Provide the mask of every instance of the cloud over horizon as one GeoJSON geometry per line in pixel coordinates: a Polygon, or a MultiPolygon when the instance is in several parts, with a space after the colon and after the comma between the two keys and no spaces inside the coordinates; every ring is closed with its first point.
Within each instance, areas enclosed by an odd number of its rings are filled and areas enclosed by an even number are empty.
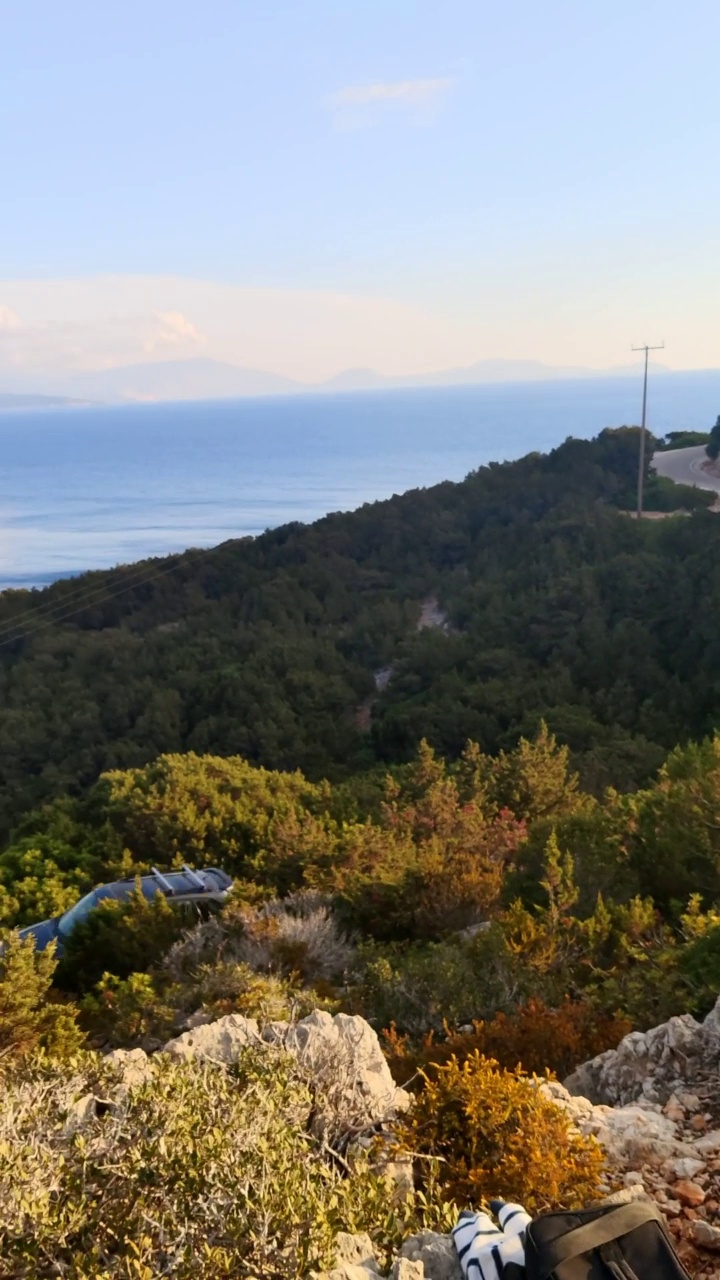
{"type": "MultiPolygon", "coordinates": [[[[21,306],[18,311],[0,303],[0,376],[9,374],[15,377],[49,376],[74,371],[97,370],[122,364],[172,358],[187,358],[199,354],[206,344],[206,338],[181,311],[153,309],[144,314],[141,310],[119,313],[108,296],[106,314],[88,306],[86,316],[74,314],[69,307],[65,316],[53,315],[53,305],[46,305],[44,314],[33,308],[29,319],[24,319],[25,309],[21,306]]],[[[22,296],[22,285],[15,284],[18,294],[22,296]]],[[[33,282],[32,288],[37,298],[37,285],[33,282]]]]}
{"type": "Polygon", "coordinates": [[[160,311],[154,313],[154,318],[158,323],[158,328],[148,336],[144,344],[144,351],[150,354],[170,348],[183,348],[189,344],[197,348],[205,347],[207,341],[206,336],[200,332],[192,322],[180,311],[160,311]]]}
{"type": "MultiPolygon", "coordinates": [[[[543,290],[531,290],[523,273],[515,281],[502,279],[502,289],[479,289],[471,307],[448,307],[399,296],[324,289],[249,286],[175,275],[93,275],[52,279],[0,280],[0,391],[59,391],[65,375],[202,357],[252,370],[264,371],[307,383],[321,382],[347,369],[372,369],[387,375],[421,375],[472,364],[480,360],[533,360],[556,366],[613,367],[627,363],[633,337],[648,330],[652,300],[609,296],[606,309],[580,324],[574,305],[549,310],[543,290]]],[[[682,318],[666,329],[669,365],[675,368],[709,368],[718,366],[712,319],[715,296],[708,289],[705,347],[684,333],[682,318]]],[[[680,318],[687,312],[679,293],[675,310],[680,318]]]]}
{"type": "Polygon", "coordinates": [[[0,331],[7,331],[15,330],[22,327],[22,323],[19,317],[9,308],[0,303],[0,331]]]}
{"type": "Polygon", "coordinates": [[[477,336],[448,315],[387,297],[316,290],[245,287],[172,276],[99,276],[41,281],[0,281],[0,389],[21,389],[33,379],[54,380],[67,373],[204,356],[248,368],[271,371],[304,381],[319,381],[349,367],[366,366],[385,372],[424,372],[444,364],[476,358],[477,336]]]}

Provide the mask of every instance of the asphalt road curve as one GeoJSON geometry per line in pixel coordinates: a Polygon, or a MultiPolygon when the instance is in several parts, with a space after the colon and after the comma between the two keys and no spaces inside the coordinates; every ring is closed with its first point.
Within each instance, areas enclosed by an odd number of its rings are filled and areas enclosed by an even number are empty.
{"type": "Polygon", "coordinates": [[[720,474],[714,475],[702,469],[702,463],[708,460],[704,445],[662,452],[656,452],[653,457],[652,466],[659,475],[667,477],[676,482],[713,491],[720,494],[720,474]]]}

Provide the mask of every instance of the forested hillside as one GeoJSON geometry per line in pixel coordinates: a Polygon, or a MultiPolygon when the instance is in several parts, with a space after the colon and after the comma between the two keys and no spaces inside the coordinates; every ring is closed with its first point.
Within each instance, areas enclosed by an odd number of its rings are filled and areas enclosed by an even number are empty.
{"type": "Polygon", "coordinates": [[[649,478],[649,505],[699,507],[693,517],[638,525],[619,511],[633,506],[637,432],[623,428],[588,442],[571,439],[550,454],[481,468],[460,484],[445,483],[304,526],[295,524],[220,547],[62,582],[43,592],[6,592],[0,599],[0,831],[6,836],[21,815],[50,795],[83,789],[107,769],[139,765],[168,750],[238,754],[272,768],[301,768],[312,778],[343,776],[413,755],[421,735],[452,757],[470,736],[495,752],[544,720],[570,748],[588,787],[632,787],[646,779],[677,740],[711,731],[718,716],[720,522],[702,510],[712,496],[649,478]],[[422,603],[435,596],[449,619],[448,628],[416,630],[422,603]],[[376,697],[374,672],[385,668],[387,684],[376,697]]]}

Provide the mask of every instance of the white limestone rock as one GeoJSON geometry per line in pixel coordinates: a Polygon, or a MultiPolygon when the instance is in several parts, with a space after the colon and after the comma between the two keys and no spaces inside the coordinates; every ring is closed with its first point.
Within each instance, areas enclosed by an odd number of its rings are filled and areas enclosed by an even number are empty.
{"type": "Polygon", "coordinates": [[[394,1262],[390,1275],[390,1280],[425,1280],[425,1275],[423,1263],[418,1260],[412,1261],[400,1255],[394,1262]]]}
{"type": "Polygon", "coordinates": [[[313,1098],[313,1132],[319,1137],[335,1138],[362,1131],[385,1122],[410,1106],[410,1095],[396,1086],[374,1030],[362,1017],[316,1010],[298,1023],[271,1022],[260,1031],[256,1020],[233,1014],[185,1032],[165,1045],[164,1051],[173,1056],[188,1059],[199,1059],[222,1065],[234,1065],[247,1047],[267,1045],[282,1049],[294,1056],[311,1090],[313,1098]]]}
{"type": "MultiPolygon", "coordinates": [[[[693,1079],[702,1077],[717,1068],[720,1061],[720,997],[702,1024],[689,1014],[673,1017],[663,1024],[644,1032],[633,1032],[624,1037],[616,1049],[610,1050],[579,1066],[564,1082],[570,1093],[582,1095],[597,1104],[624,1105],[644,1097],[653,1102],[667,1102],[675,1092],[695,1104],[697,1100],[688,1087],[693,1079]]],[[[680,1112],[688,1109],[688,1103],[679,1095],[670,1105],[675,1119],[682,1119],[680,1112]]]]}
{"type": "Polygon", "coordinates": [[[594,1135],[606,1151],[612,1163],[622,1169],[638,1168],[645,1164],[658,1166],[668,1159],[695,1156],[695,1148],[677,1138],[676,1124],[653,1108],[636,1104],[615,1108],[604,1105],[594,1105],[585,1098],[571,1095],[565,1087],[556,1082],[544,1082],[539,1086],[542,1092],[564,1110],[575,1127],[584,1135],[594,1135]]]}
{"type": "Polygon", "coordinates": [[[412,1262],[419,1262],[423,1265],[425,1280],[462,1280],[462,1271],[453,1237],[430,1231],[424,1231],[408,1239],[402,1246],[401,1257],[406,1258],[412,1262]]]}
{"type": "Polygon", "coordinates": [[[234,1065],[248,1046],[260,1043],[258,1023],[239,1014],[230,1014],[215,1021],[192,1028],[164,1045],[164,1052],[178,1058],[203,1060],[223,1065],[234,1065]]]}

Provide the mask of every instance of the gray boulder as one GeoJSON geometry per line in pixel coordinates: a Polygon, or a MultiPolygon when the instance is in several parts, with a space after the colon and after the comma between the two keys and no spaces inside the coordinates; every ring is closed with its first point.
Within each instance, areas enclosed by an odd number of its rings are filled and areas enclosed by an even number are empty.
{"type": "Polygon", "coordinates": [[[585,1135],[594,1135],[606,1152],[612,1165],[621,1169],[637,1169],[646,1164],[657,1167],[667,1160],[695,1157],[696,1148],[678,1137],[676,1124],[653,1105],[637,1103],[614,1108],[603,1104],[594,1105],[585,1096],[573,1096],[558,1082],[548,1081],[539,1085],[540,1090],[558,1106],[562,1108],[575,1128],[585,1135]]]}
{"type": "Polygon", "coordinates": [[[394,1262],[390,1275],[390,1280],[425,1280],[424,1264],[420,1261],[412,1261],[400,1255],[394,1262]]]}
{"type": "Polygon", "coordinates": [[[178,1058],[199,1059],[222,1065],[231,1065],[237,1062],[242,1052],[250,1045],[259,1044],[261,1039],[257,1022],[238,1014],[231,1014],[212,1022],[194,1027],[164,1045],[164,1052],[178,1058]]]}
{"type": "Polygon", "coordinates": [[[255,1020],[233,1014],[187,1031],[166,1045],[165,1052],[175,1057],[200,1059],[222,1065],[233,1065],[248,1046],[272,1046],[292,1054],[313,1095],[313,1133],[329,1140],[345,1139],[386,1121],[410,1105],[410,1096],[395,1085],[375,1031],[360,1017],[316,1010],[298,1023],[272,1022],[260,1030],[255,1020]]]}
{"type": "Polygon", "coordinates": [[[335,1237],[336,1253],[336,1266],[342,1266],[346,1264],[363,1267],[367,1271],[377,1276],[380,1272],[374,1247],[371,1239],[367,1233],[360,1233],[354,1234],[340,1231],[335,1237]]]}
{"type": "Polygon", "coordinates": [[[462,1280],[462,1270],[452,1236],[439,1234],[432,1231],[424,1231],[408,1239],[402,1246],[401,1257],[422,1264],[425,1280],[462,1280]]]}
{"type": "Polygon", "coordinates": [[[355,1234],[340,1232],[335,1238],[336,1252],[335,1265],[328,1271],[315,1274],[315,1280],[380,1280],[381,1275],[372,1241],[366,1233],[355,1234]]]}
{"type": "Polygon", "coordinates": [[[114,1050],[104,1055],[104,1064],[110,1067],[119,1080],[119,1084],[122,1090],[128,1090],[143,1083],[151,1077],[153,1070],[151,1060],[143,1049],[138,1048],[133,1050],[119,1049],[114,1050]]]}
{"type": "Polygon", "coordinates": [[[304,1074],[313,1088],[316,1110],[315,1130],[319,1133],[336,1128],[339,1119],[344,1133],[359,1132],[389,1119],[410,1105],[410,1096],[395,1084],[375,1031],[363,1018],[340,1013],[333,1017],[327,1011],[316,1010],[296,1024],[272,1023],[261,1034],[268,1043],[279,1045],[295,1056],[304,1074]]]}
{"type": "Polygon", "coordinates": [[[652,1103],[663,1103],[678,1089],[716,1073],[720,1059],[720,999],[702,1024],[689,1014],[674,1017],[647,1032],[632,1032],[623,1039],[616,1049],[608,1051],[580,1065],[563,1083],[572,1095],[581,1095],[596,1104],[623,1105],[643,1098],[652,1103]]]}

